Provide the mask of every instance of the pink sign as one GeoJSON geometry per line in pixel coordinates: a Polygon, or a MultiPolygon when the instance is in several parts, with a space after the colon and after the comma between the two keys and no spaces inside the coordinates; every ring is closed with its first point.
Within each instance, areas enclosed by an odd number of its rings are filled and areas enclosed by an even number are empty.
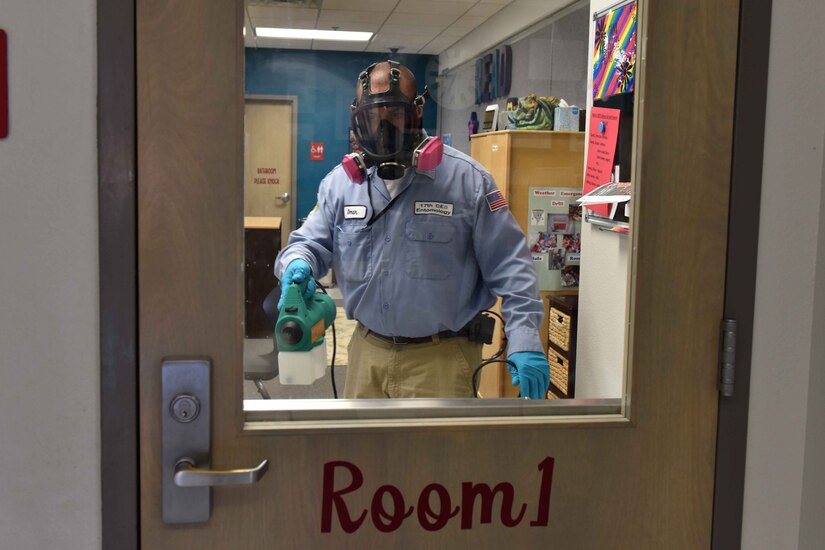
{"type": "Polygon", "coordinates": [[[310,160],[324,160],[324,142],[311,142],[310,153],[310,160]]]}
{"type": "MultiPolygon", "coordinates": [[[[612,180],[613,165],[619,126],[620,110],[595,107],[591,109],[587,160],[584,180],[583,195],[612,180]]],[[[602,203],[597,205],[584,205],[595,213],[605,217],[609,215],[610,206],[602,203]]]]}

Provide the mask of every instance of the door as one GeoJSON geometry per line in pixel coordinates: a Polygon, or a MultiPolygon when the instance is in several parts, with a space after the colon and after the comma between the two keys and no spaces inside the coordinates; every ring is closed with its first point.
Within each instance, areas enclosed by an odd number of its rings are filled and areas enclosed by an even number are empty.
{"type": "Polygon", "coordinates": [[[641,57],[636,183],[640,193],[635,210],[626,389],[620,408],[595,415],[462,418],[350,422],[350,429],[323,425],[277,431],[245,414],[242,407],[242,187],[243,169],[242,2],[140,0],[137,9],[138,93],[138,206],[141,543],[144,549],[377,548],[706,548],[710,547],[716,434],[718,326],[723,304],[738,2],[710,0],[684,3],[650,0],[640,5],[640,32],[645,33],[647,58],[641,57]],[[161,363],[167,356],[208,356],[212,364],[212,468],[242,468],[270,460],[270,471],[256,485],[212,489],[212,518],[200,524],[166,525],[161,520],[161,382],[161,363]]]}
{"type": "Polygon", "coordinates": [[[245,132],[244,165],[244,189],[245,193],[244,206],[245,216],[251,218],[280,218],[281,238],[281,247],[285,246],[292,226],[295,190],[294,185],[294,161],[295,157],[294,140],[294,106],[292,100],[262,99],[246,99],[245,106],[244,128],[245,132]]]}

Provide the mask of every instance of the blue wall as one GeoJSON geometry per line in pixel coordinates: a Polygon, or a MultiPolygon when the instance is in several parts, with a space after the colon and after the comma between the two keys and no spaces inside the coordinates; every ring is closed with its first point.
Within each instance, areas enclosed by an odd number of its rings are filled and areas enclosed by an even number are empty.
{"type": "MultiPolygon", "coordinates": [[[[245,93],[249,95],[289,95],[298,97],[297,168],[297,218],[305,217],[315,205],[318,187],[324,176],[341,161],[343,155],[349,152],[348,130],[350,125],[349,108],[355,93],[355,85],[358,74],[370,64],[387,59],[387,55],[378,53],[317,51],[261,48],[263,49],[246,49],[245,93]],[[309,161],[310,142],[324,142],[324,161],[309,161]]],[[[417,80],[419,94],[427,82],[435,92],[433,83],[438,72],[437,56],[398,54],[395,59],[413,71],[417,80]]],[[[424,107],[424,128],[434,136],[437,122],[437,108],[432,97],[424,107]]]]}

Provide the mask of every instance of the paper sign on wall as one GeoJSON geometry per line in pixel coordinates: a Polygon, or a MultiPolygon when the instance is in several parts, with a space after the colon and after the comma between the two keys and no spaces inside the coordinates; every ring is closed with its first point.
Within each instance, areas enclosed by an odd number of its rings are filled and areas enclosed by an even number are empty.
{"type": "Polygon", "coordinates": [[[9,127],[8,90],[8,60],[7,35],[5,31],[0,28],[0,139],[8,137],[9,127]]]}
{"type": "MultiPolygon", "coordinates": [[[[585,195],[604,184],[612,181],[613,166],[619,127],[620,110],[616,109],[593,107],[590,114],[590,123],[588,141],[588,150],[583,189],[585,195]]],[[[606,217],[609,213],[609,205],[588,205],[587,207],[597,214],[606,217]]]]}

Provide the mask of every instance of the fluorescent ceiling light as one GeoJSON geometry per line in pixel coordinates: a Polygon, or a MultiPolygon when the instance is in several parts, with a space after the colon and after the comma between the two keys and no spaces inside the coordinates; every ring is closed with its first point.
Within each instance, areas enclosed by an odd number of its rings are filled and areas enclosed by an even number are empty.
{"type": "Polygon", "coordinates": [[[256,33],[257,37],[274,38],[297,39],[328,40],[345,41],[368,41],[374,33],[368,32],[339,31],[306,29],[275,28],[263,27],[256,27],[256,33]]]}

